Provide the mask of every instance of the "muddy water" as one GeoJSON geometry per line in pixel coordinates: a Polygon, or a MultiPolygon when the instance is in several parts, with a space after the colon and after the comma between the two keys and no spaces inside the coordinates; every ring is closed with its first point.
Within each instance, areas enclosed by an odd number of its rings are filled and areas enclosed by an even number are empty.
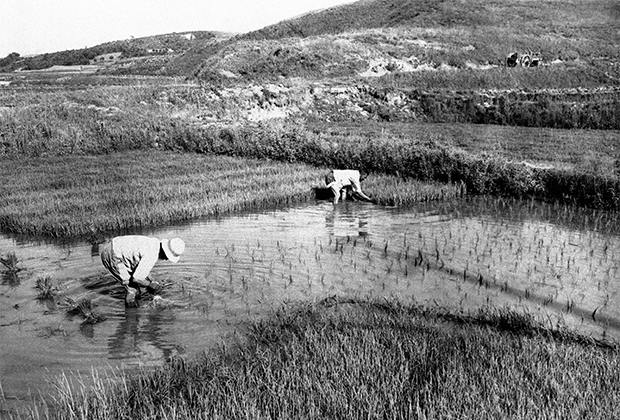
{"type": "Polygon", "coordinates": [[[420,206],[406,211],[358,203],[341,203],[338,207],[322,202],[293,208],[194,223],[138,232],[159,237],[179,236],[185,240],[188,248],[179,263],[159,262],[151,275],[167,285],[159,299],[144,297],[138,309],[124,309],[124,291],[101,266],[97,244],[44,242],[0,235],[0,257],[15,252],[22,270],[13,275],[0,266],[0,380],[5,396],[3,409],[16,402],[27,401],[50,392],[49,380],[64,372],[89,378],[91,370],[157,365],[174,355],[194,355],[206,348],[226,341],[227,335],[242,331],[246,321],[260,317],[287,301],[315,301],[331,296],[384,296],[449,307],[466,312],[487,306],[525,310],[548,322],[566,324],[596,338],[620,339],[620,316],[618,272],[620,261],[620,241],[614,215],[532,203],[477,200],[420,206]],[[94,313],[106,319],[94,324],[85,323],[82,314],[69,314],[63,302],[90,299],[94,313]],[[37,299],[36,279],[48,277],[59,289],[55,299],[37,299]]]}

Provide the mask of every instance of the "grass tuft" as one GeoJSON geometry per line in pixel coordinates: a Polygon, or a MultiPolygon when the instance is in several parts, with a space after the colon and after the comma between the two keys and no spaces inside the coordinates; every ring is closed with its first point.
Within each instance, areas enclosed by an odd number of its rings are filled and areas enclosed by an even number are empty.
{"type": "Polygon", "coordinates": [[[66,298],[61,304],[68,314],[75,315],[80,315],[85,318],[81,324],[93,324],[104,321],[107,318],[94,312],[93,304],[91,299],[85,297],[76,301],[76,300],[70,298],[66,298]]]}

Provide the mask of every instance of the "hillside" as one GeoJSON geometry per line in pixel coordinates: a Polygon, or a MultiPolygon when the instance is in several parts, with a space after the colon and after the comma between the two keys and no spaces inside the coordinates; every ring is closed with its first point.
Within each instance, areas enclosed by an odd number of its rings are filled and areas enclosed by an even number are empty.
{"type": "Polygon", "coordinates": [[[443,0],[362,0],[357,2],[320,11],[289,20],[243,35],[243,39],[276,39],[294,36],[304,37],[380,28],[408,27],[431,28],[462,28],[468,32],[483,32],[488,28],[506,29],[515,36],[543,36],[559,38],[602,40],[607,44],[618,37],[620,6],[615,0],[580,0],[534,2],[527,0],[473,0],[469,1],[443,0]]]}
{"type": "Polygon", "coordinates": [[[306,14],[298,18],[287,20],[241,36],[242,39],[278,39],[296,36],[303,37],[330,34],[335,34],[349,31],[405,25],[422,26],[425,18],[435,13],[441,2],[424,0],[414,1],[410,0],[400,1],[378,0],[362,0],[357,2],[306,14]]]}
{"type": "Polygon", "coordinates": [[[0,71],[11,71],[17,69],[38,69],[59,65],[86,65],[99,55],[122,51],[122,59],[160,55],[157,60],[147,64],[120,62],[106,68],[108,73],[190,76],[209,81],[238,78],[257,81],[282,77],[356,77],[362,73],[374,76],[428,69],[466,69],[486,70],[503,63],[507,54],[529,50],[541,52],[544,64],[561,62],[577,63],[587,82],[606,83],[604,73],[619,78],[620,45],[620,4],[615,0],[551,0],[543,2],[524,0],[361,0],[356,2],[314,12],[238,36],[206,31],[193,31],[111,42],[80,50],[65,51],[26,58],[8,57],[0,61],[0,71]]]}
{"type": "MultiPolygon", "coordinates": [[[[596,74],[610,73],[614,78],[620,75],[616,64],[620,56],[620,4],[611,0],[533,2],[521,0],[474,0],[465,2],[454,0],[433,1],[427,0],[363,0],[358,2],[309,14],[236,37],[234,41],[221,46],[217,53],[203,56],[203,66],[196,73],[200,78],[212,80],[222,73],[258,80],[277,77],[331,77],[356,76],[368,70],[375,76],[426,69],[470,69],[485,70],[503,64],[507,53],[530,50],[540,52],[544,63],[565,62],[580,64],[578,71],[585,73],[585,78],[590,79],[596,74]]],[[[186,55],[195,54],[191,48],[186,55]]],[[[606,83],[604,78],[595,83],[606,83]]]]}
{"type": "Polygon", "coordinates": [[[185,52],[197,44],[207,44],[219,39],[231,36],[223,33],[208,31],[187,31],[189,32],[164,34],[107,42],[93,47],[74,50],[68,50],[26,57],[22,57],[16,52],[0,60],[0,72],[11,72],[17,70],[39,70],[49,68],[53,66],[74,66],[87,65],[99,60],[104,61],[102,56],[115,54],[115,60],[160,55],[177,55],[185,52]]]}

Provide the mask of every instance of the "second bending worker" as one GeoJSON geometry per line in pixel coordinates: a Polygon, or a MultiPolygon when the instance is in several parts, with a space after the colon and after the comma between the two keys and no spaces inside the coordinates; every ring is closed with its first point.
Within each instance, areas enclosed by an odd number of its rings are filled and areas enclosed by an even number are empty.
{"type": "Polygon", "coordinates": [[[364,200],[372,203],[372,199],[362,192],[360,180],[360,172],[357,170],[333,170],[325,176],[325,182],[327,186],[332,192],[334,196],[334,204],[337,204],[341,197],[343,201],[346,199],[347,189],[351,189],[354,197],[359,197],[364,200]]]}
{"type": "Polygon", "coordinates": [[[152,281],[148,278],[150,272],[158,260],[168,260],[176,263],[185,249],[185,243],[181,238],[165,239],[135,235],[114,237],[101,251],[101,259],[103,264],[110,272],[126,289],[126,306],[136,306],[136,299],[140,294],[140,285],[155,293],[161,289],[161,285],[152,281]]]}

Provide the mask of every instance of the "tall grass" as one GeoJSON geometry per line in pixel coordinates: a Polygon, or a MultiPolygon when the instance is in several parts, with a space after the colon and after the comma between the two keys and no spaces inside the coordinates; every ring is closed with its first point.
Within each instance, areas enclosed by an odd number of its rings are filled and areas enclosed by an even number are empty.
{"type": "Polygon", "coordinates": [[[294,203],[312,198],[311,187],[319,177],[319,170],[302,166],[219,157],[155,152],[134,152],[97,156],[38,159],[26,161],[7,161],[0,170],[5,183],[1,187],[0,225],[3,231],[61,237],[88,235],[95,235],[104,231],[121,231],[137,227],[158,225],[205,216],[213,216],[225,213],[294,203]]]}
{"type": "Polygon", "coordinates": [[[433,141],[422,142],[410,139],[379,138],[361,142],[354,138],[340,137],[326,137],[309,132],[301,125],[264,124],[253,128],[210,128],[192,145],[185,145],[200,152],[217,153],[305,163],[321,167],[351,167],[367,172],[390,174],[409,179],[446,183],[463,183],[469,194],[487,194],[539,199],[598,208],[616,209],[620,204],[620,179],[614,174],[588,173],[562,168],[539,168],[508,161],[501,157],[488,154],[471,153],[433,141]]]}
{"type": "Polygon", "coordinates": [[[81,418],[102,419],[125,418],[198,419],[214,418],[347,418],[446,419],[450,418],[489,419],[504,418],[527,419],[585,418],[600,419],[616,418],[620,414],[616,403],[620,393],[620,374],[617,369],[620,354],[616,348],[606,348],[562,330],[538,323],[526,314],[489,310],[470,315],[453,314],[412,304],[337,299],[315,304],[294,305],[275,312],[269,319],[255,321],[239,345],[212,350],[196,360],[174,359],[162,368],[130,377],[96,378],[93,390],[72,391],[66,378],[60,385],[57,400],[36,414],[35,418],[67,419],[81,418]]]}
{"type": "Polygon", "coordinates": [[[436,143],[449,147],[460,149],[469,153],[479,155],[484,153],[510,161],[525,161],[538,166],[554,167],[573,170],[577,172],[589,172],[597,175],[614,174],[618,168],[617,162],[620,157],[615,148],[614,141],[620,135],[619,131],[605,130],[551,129],[489,125],[448,123],[444,124],[379,123],[349,122],[336,125],[323,122],[314,122],[307,125],[309,130],[327,137],[348,138],[353,142],[364,143],[377,138],[392,139],[397,142],[408,139],[430,144],[436,143]]]}

